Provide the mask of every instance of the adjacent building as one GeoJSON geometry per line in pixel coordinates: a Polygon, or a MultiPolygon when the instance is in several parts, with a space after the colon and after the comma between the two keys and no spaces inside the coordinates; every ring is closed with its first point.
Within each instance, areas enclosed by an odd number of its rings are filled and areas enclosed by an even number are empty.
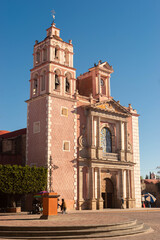
{"type": "Polygon", "coordinates": [[[12,132],[6,131],[0,131],[0,164],[6,165],[7,164],[16,165],[20,165],[24,166],[26,163],[26,128],[18,130],[12,132]]]}

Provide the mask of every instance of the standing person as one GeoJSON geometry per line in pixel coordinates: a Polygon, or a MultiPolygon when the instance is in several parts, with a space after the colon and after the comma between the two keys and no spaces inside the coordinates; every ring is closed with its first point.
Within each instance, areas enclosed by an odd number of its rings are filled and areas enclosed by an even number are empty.
{"type": "Polygon", "coordinates": [[[66,211],[66,204],[63,198],[62,201],[61,207],[62,215],[64,213],[65,215],[66,211]]]}
{"type": "Polygon", "coordinates": [[[124,209],[124,200],[122,196],[121,201],[121,209],[124,209]]]}
{"type": "Polygon", "coordinates": [[[145,199],[143,195],[142,198],[142,207],[145,208],[145,199]]]}

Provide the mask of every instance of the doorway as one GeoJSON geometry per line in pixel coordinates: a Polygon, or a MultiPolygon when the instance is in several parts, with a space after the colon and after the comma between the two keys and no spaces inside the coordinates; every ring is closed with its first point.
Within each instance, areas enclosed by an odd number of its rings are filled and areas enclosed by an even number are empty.
{"type": "Polygon", "coordinates": [[[114,206],[113,201],[114,203],[114,188],[112,180],[108,178],[104,179],[105,181],[105,192],[102,192],[103,206],[103,208],[113,208],[114,206]]]}

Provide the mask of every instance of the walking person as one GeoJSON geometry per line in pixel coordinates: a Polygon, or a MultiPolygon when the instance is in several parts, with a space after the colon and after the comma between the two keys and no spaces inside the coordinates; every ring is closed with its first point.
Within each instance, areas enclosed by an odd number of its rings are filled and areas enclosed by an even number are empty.
{"type": "Polygon", "coordinates": [[[66,204],[63,198],[62,201],[61,208],[62,214],[66,214],[66,204]]]}

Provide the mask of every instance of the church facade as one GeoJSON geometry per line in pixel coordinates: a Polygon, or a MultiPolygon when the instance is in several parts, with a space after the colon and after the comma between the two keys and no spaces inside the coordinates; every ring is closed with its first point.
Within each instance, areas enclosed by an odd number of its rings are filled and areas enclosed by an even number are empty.
{"type": "Polygon", "coordinates": [[[138,117],[137,111],[133,109],[131,105],[127,107],[122,106],[119,101],[115,101],[110,92],[110,77],[113,72],[113,68],[106,62],[100,61],[91,68],[85,73],[76,78],[76,70],[73,66],[73,48],[72,41],[64,42],[60,37],[60,31],[53,22],[47,30],[47,37],[41,42],[36,41],[34,46],[33,59],[33,68],[31,69],[30,88],[30,97],[27,101],[27,125],[26,148],[26,164],[40,166],[48,166],[51,158],[55,167],[52,176],[52,190],[60,194],[60,198],[65,198],[68,209],[92,209],[117,208],[121,206],[121,200],[123,199],[125,208],[141,207],[140,169],[138,117]]]}

